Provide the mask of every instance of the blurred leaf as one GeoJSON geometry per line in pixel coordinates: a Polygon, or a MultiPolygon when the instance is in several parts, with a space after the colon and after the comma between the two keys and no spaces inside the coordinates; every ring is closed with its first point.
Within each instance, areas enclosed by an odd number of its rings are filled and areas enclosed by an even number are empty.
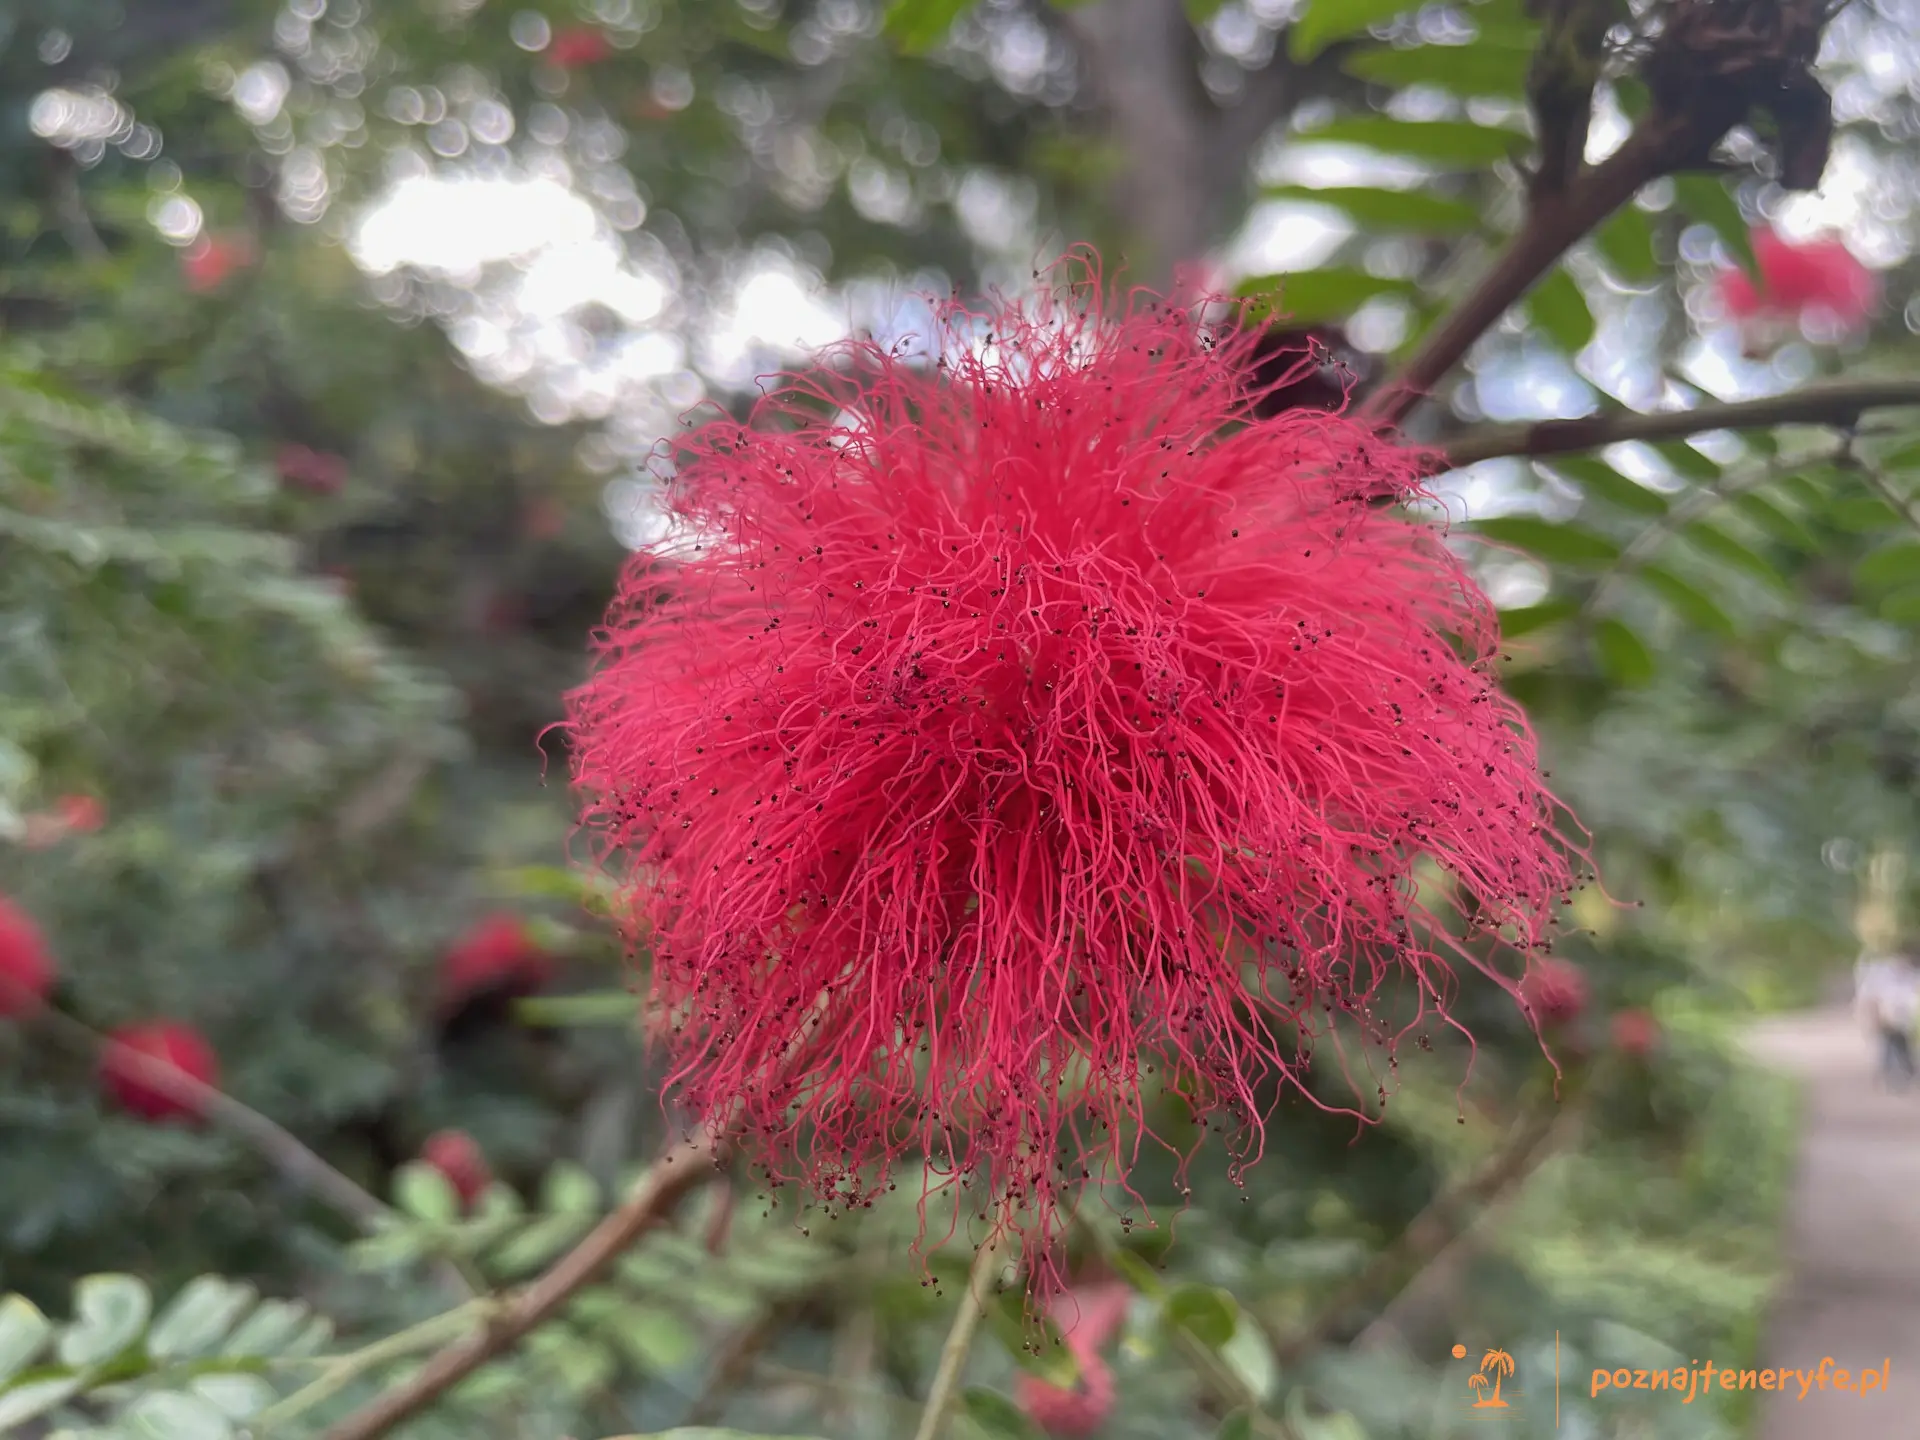
{"type": "Polygon", "coordinates": [[[908,54],[923,54],[935,48],[946,36],[959,16],[969,8],[973,0],[893,0],[886,13],[884,30],[908,54]]]}
{"type": "Polygon", "coordinates": [[[979,1387],[968,1387],[962,1394],[961,1401],[964,1414],[993,1440],[1043,1440],[1041,1432],[1013,1401],[994,1391],[979,1387]]]}
{"type": "Polygon", "coordinates": [[[208,1274],[188,1283],[155,1321],[147,1337],[147,1350],[158,1360],[206,1354],[223,1338],[234,1323],[258,1298],[251,1287],[208,1274]]]}
{"type": "Polygon", "coordinates": [[[402,1166],[395,1178],[395,1198],[403,1211],[414,1218],[436,1224],[449,1224],[460,1218],[461,1208],[459,1197],[446,1177],[437,1167],[421,1162],[411,1162],[402,1166]]]}
{"type": "Polygon", "coordinates": [[[223,1352],[228,1356],[277,1357],[286,1354],[288,1347],[305,1334],[312,1321],[312,1313],[305,1304],[280,1300],[268,1300],[260,1305],[233,1333],[222,1345],[223,1352]]]}
{"type": "Polygon", "coordinates": [[[1519,152],[1529,144],[1528,137],[1520,132],[1459,121],[1406,121],[1380,115],[1347,116],[1294,137],[1301,143],[1325,142],[1351,144],[1467,169],[1488,165],[1519,152]]]}
{"type": "Polygon", "coordinates": [[[151,1440],[226,1440],[233,1435],[232,1424],[220,1410],[206,1401],[193,1396],[168,1392],[144,1395],[128,1409],[124,1418],[124,1426],[131,1434],[151,1440]]]}
{"type": "Polygon", "coordinates": [[[1551,563],[1579,567],[1602,567],[1619,559],[1620,549],[1612,540],[1591,530],[1572,524],[1554,522],[1532,516],[1515,515],[1493,518],[1479,522],[1474,527],[1475,532],[1497,543],[1523,550],[1551,563]]]}
{"type": "Polygon", "coordinates": [[[489,1266],[510,1279],[543,1267],[571,1245],[591,1223],[590,1217],[563,1214],[548,1216],[538,1220],[486,1256],[489,1266]]]}
{"type": "Polygon", "coordinates": [[[1402,47],[1384,46],[1357,52],[1343,60],[1343,68],[1359,79],[1395,87],[1430,85],[1460,96],[1523,96],[1534,46],[1484,38],[1468,45],[1428,44],[1402,47]]]}
{"type": "Polygon", "coordinates": [[[1563,621],[1577,614],[1579,608],[1574,602],[1566,600],[1552,600],[1529,606],[1501,610],[1498,616],[1503,639],[1516,639],[1537,630],[1563,621]]]}
{"type": "Polygon", "coordinates": [[[1895,623],[1909,625],[1920,624],[1920,586],[1899,589],[1886,596],[1880,603],[1879,612],[1882,618],[1895,623]]]}
{"type": "Polygon", "coordinates": [[[1278,1379],[1278,1366],[1264,1333],[1255,1325],[1236,1324],[1233,1335],[1219,1350],[1221,1358],[1255,1401],[1264,1402],[1271,1396],[1278,1379]]]}
{"type": "Polygon", "coordinates": [[[1241,283],[1238,294],[1264,298],[1274,315],[1296,324],[1313,324],[1332,319],[1344,319],[1369,300],[1384,295],[1408,295],[1417,288],[1408,280],[1375,276],[1354,269],[1328,268],[1256,277],[1241,283]]]}
{"type": "Polygon", "coordinates": [[[1590,456],[1555,457],[1538,463],[1575,484],[1584,492],[1627,512],[1651,518],[1658,518],[1667,514],[1670,507],[1665,497],[1623,475],[1601,460],[1590,456]]]}
{"type": "Polygon", "coordinates": [[[1753,251],[1749,225],[1740,212],[1738,204],[1724,182],[1715,175],[1692,173],[1673,176],[1677,206],[1688,217],[1712,228],[1740,265],[1750,273],[1757,273],[1757,261],[1753,251]]]}
{"type": "Polygon", "coordinates": [[[1165,1303],[1164,1314],[1167,1323],[1189,1333],[1210,1349],[1219,1350],[1231,1341],[1238,1325],[1238,1307],[1230,1294],[1219,1288],[1199,1285],[1185,1285],[1174,1291],[1165,1303]]]}
{"type": "Polygon", "coordinates": [[[1646,214],[1636,206],[1629,204],[1622,207],[1595,232],[1594,239],[1602,255],[1619,278],[1630,283],[1647,284],[1660,278],[1662,271],[1654,253],[1652,230],[1646,214]]]}
{"type": "Polygon", "coordinates": [[[1900,524],[1900,516],[1879,496],[1844,496],[1834,503],[1829,514],[1830,521],[1837,527],[1854,534],[1873,534],[1892,529],[1900,524]]]}
{"type": "Polygon", "coordinates": [[[99,1274],[83,1277],[75,1287],[75,1322],[61,1335],[57,1351],[63,1364],[77,1369],[101,1364],[126,1350],[140,1337],[151,1314],[151,1295],[144,1283],[132,1276],[120,1274],[99,1274]]]}
{"type": "Polygon", "coordinates": [[[52,1323],[23,1296],[11,1294],[0,1300],[0,1384],[26,1367],[40,1350],[53,1330],[52,1323]]]}
{"type": "Polygon", "coordinates": [[[522,998],[514,1003],[515,1018],[532,1026],[567,1028],[613,1025],[631,1026],[639,1012],[639,998],[633,991],[619,990],[564,996],[542,996],[522,998]]]}
{"type": "Polygon", "coordinates": [[[1732,507],[1774,539],[1791,547],[1815,554],[1821,549],[1821,541],[1796,517],[1763,495],[1749,492],[1733,498],[1732,507]]]}
{"type": "Polygon", "coordinates": [[[605,1324],[606,1333],[631,1355],[642,1368],[654,1375],[667,1375],[679,1371],[691,1362],[701,1350],[700,1340],[683,1316],[645,1305],[622,1306],[605,1324]]]}
{"type": "Polygon", "coordinates": [[[273,1386],[260,1376],[249,1374],[210,1374],[197,1377],[191,1382],[190,1389],[194,1395],[212,1405],[223,1414],[234,1420],[244,1420],[270,1406],[277,1396],[273,1386]]]}
{"type": "Polygon", "coordinates": [[[1599,621],[1594,628],[1594,642],[1602,671],[1617,684],[1628,687],[1637,687],[1647,684],[1655,677],[1656,667],[1651,653],[1635,633],[1619,619],[1608,617],[1599,621]]]}
{"type": "Polygon", "coordinates": [[[1869,554],[1856,564],[1852,573],[1855,583],[1868,590],[1885,590],[1920,581],[1920,540],[1900,539],[1887,544],[1869,554]]]}
{"type": "Polygon", "coordinates": [[[78,1377],[54,1377],[15,1385],[0,1390],[0,1434],[5,1434],[12,1428],[54,1410],[80,1390],[82,1382],[78,1377]]]}
{"type": "Polygon", "coordinates": [[[1205,24],[1213,18],[1224,5],[1225,0],[1183,0],[1185,11],[1190,21],[1197,26],[1205,24]]]}
{"type": "Polygon", "coordinates": [[[1298,12],[1288,34],[1289,56],[1298,64],[1310,61],[1334,41],[1365,31],[1371,26],[1418,7],[1419,0],[1354,0],[1308,0],[1306,7],[1298,12]]]}
{"type": "Polygon", "coordinates": [[[1742,570],[1776,589],[1791,593],[1792,585],[1771,562],[1744,543],[1707,521],[1699,521],[1679,532],[1683,537],[1703,552],[1729,565],[1742,570]]]}
{"type": "Polygon", "coordinates": [[[1295,201],[1326,205],[1343,211],[1365,231],[1400,229],[1432,234],[1462,233],[1476,229],[1483,223],[1481,212],[1465,202],[1421,191],[1349,186],[1316,187],[1300,185],[1276,185],[1263,188],[1261,194],[1264,199],[1295,201]]]}
{"type": "Polygon", "coordinates": [[[1253,1413],[1246,1411],[1238,1411],[1228,1417],[1222,1424],[1216,1433],[1215,1440],[1255,1440],[1254,1420],[1253,1413]]]}
{"type": "Polygon", "coordinates": [[[1720,466],[1696,447],[1684,440],[1658,442],[1653,447],[1680,476],[1704,483],[1716,481],[1721,477],[1722,471],[1720,466]]]}
{"type": "Polygon", "coordinates": [[[1595,322],[1580,287],[1563,265],[1551,271],[1528,295],[1525,306],[1534,323],[1546,332],[1565,353],[1574,354],[1591,342],[1595,332],[1595,322]]]}
{"type": "Polygon", "coordinates": [[[585,1168],[573,1162],[561,1161],[548,1171],[542,1186],[542,1208],[551,1214],[577,1216],[597,1216],[603,1207],[600,1185],[585,1168]]]}
{"type": "Polygon", "coordinates": [[[1734,622],[1713,598],[1704,591],[1666,568],[1654,565],[1645,565],[1638,571],[1638,578],[1672,608],[1676,614],[1695,626],[1726,638],[1732,638],[1737,632],[1734,622]]]}
{"type": "Polygon", "coordinates": [[[1105,1258],[1122,1279],[1138,1293],[1156,1299],[1164,1293],[1165,1283],[1146,1260],[1123,1246],[1115,1246],[1105,1253],[1105,1258]]]}
{"type": "Polygon", "coordinates": [[[1080,1367],[1073,1353],[1064,1343],[1064,1337],[1057,1323],[1047,1316],[1032,1317],[1026,1312],[1024,1292],[1016,1290],[1000,1293],[983,1309],[983,1319],[1003,1348],[1020,1368],[1060,1388],[1071,1388],[1080,1380],[1080,1367]]]}

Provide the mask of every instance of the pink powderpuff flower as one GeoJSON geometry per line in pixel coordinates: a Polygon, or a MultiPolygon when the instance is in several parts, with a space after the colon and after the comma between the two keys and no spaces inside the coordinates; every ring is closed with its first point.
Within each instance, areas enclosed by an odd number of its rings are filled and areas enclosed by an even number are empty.
{"type": "Polygon", "coordinates": [[[1856,328],[1868,318],[1879,299],[1879,281],[1839,239],[1824,239],[1795,244],[1782,239],[1769,229],[1756,229],[1751,235],[1759,281],[1739,267],[1721,273],[1717,283],[1722,303],[1736,320],[1799,320],[1819,314],[1843,329],[1856,328]]]}
{"type": "Polygon", "coordinates": [[[798,1179],[831,1204],[868,1204],[904,1152],[984,1183],[1006,1221],[1042,1252],[1060,1210],[1091,1174],[1125,1172],[1144,1137],[1150,1087],[1237,1122],[1243,1158],[1258,1157],[1264,1085],[1292,1080],[1335,1019],[1387,1046],[1445,1020],[1460,958],[1517,994],[1488,957],[1501,943],[1543,947],[1582,853],[1560,834],[1525,717],[1496,687],[1496,613],[1432,525],[1391,508],[1433,464],[1341,416],[1292,407],[1262,419],[1252,363],[1259,334],[1216,299],[1106,298],[1093,264],[1067,292],[974,315],[949,304],[917,350],[850,341],[738,423],[719,418],[684,435],[667,498],[681,541],[635,556],[598,640],[595,673],[567,698],[573,772],[599,858],[625,876],[630,940],[649,944],[654,1007],[673,1092],[716,1129],[732,1125],[774,1180],[798,1179]],[[1448,931],[1413,878],[1428,856],[1479,899],[1448,931]],[[662,602],[661,563],[678,561],[662,602]]]}
{"type": "Polygon", "coordinates": [[[1078,1384],[1070,1389],[1023,1372],[1015,1381],[1015,1402],[1046,1434],[1068,1440],[1082,1440],[1097,1433],[1112,1411],[1115,1400],[1115,1382],[1100,1350],[1124,1322],[1132,1294],[1124,1284],[1106,1283],[1064,1290],[1048,1307],[1052,1319],[1060,1326],[1064,1343],[1079,1368],[1078,1384]]]}

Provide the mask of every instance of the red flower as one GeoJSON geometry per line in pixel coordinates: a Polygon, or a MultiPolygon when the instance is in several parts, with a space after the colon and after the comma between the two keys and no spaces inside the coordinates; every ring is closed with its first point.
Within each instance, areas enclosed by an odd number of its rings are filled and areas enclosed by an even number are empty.
{"type": "Polygon", "coordinates": [[[289,443],[281,446],[276,454],[276,469],[285,488],[323,496],[336,494],[344,487],[348,478],[348,464],[341,456],[326,452],[319,452],[303,445],[289,443]]]}
{"type": "Polygon", "coordinates": [[[1626,1009],[1618,1012],[1613,1016],[1610,1029],[1614,1047],[1622,1053],[1635,1058],[1643,1058],[1651,1053],[1659,1042],[1660,1028],[1657,1020],[1644,1009],[1626,1009]]]}
{"type": "Polygon", "coordinates": [[[43,933],[22,907],[0,895],[0,1019],[25,1015],[37,1009],[51,989],[56,975],[55,965],[43,933]]]}
{"type": "Polygon", "coordinates": [[[1589,986],[1582,971],[1570,962],[1554,958],[1540,960],[1530,968],[1520,985],[1521,998],[1531,1009],[1537,1022],[1544,1026],[1561,1026],[1569,1023],[1583,1013],[1589,1001],[1589,986]]]}
{"type": "Polygon", "coordinates": [[[202,1106],[152,1079],[148,1067],[132,1057],[138,1056],[163,1063],[207,1087],[218,1087],[218,1062],[206,1040],[191,1027],[169,1020],[121,1028],[111,1034],[100,1064],[100,1079],[110,1098],[122,1108],[144,1120],[157,1123],[173,1120],[197,1120],[203,1118],[202,1106]]]}
{"type": "Polygon", "coordinates": [[[448,1013],[482,992],[497,990],[514,994],[533,994],[551,980],[551,958],[532,940],[521,917],[509,912],[494,912],[470,929],[445,955],[440,968],[441,1012],[448,1013]]]}
{"type": "Polygon", "coordinates": [[[442,1130],[429,1137],[422,1146],[421,1159],[445,1177],[465,1207],[470,1207],[491,1183],[492,1175],[484,1154],[470,1135],[460,1130],[442,1130]]]}
{"type": "Polygon", "coordinates": [[[1759,284],[1742,268],[1722,272],[1718,282],[1721,297],[1730,314],[1741,319],[1768,317],[1798,320],[1811,313],[1823,313],[1847,328],[1864,322],[1879,299],[1879,280],[1837,239],[1816,240],[1802,244],[1789,243],[1765,228],[1751,235],[1759,276],[1759,284]]]}
{"type": "Polygon", "coordinates": [[[218,289],[235,270],[244,269],[253,262],[252,243],[243,237],[219,237],[203,236],[181,252],[180,264],[183,276],[189,289],[197,293],[206,293],[218,289]]]}
{"type": "Polygon", "coordinates": [[[554,36],[547,53],[549,61],[559,68],[569,70],[602,62],[612,55],[612,46],[600,30],[587,26],[575,26],[561,30],[554,36]]]}
{"type": "Polygon", "coordinates": [[[1075,1440],[1095,1434],[1111,1412],[1116,1398],[1112,1372],[1098,1351],[1125,1320],[1132,1293],[1122,1284],[1108,1283],[1063,1292],[1049,1307],[1053,1319],[1061,1327],[1064,1343],[1079,1367],[1079,1384],[1070,1390],[1022,1372],[1015,1380],[1015,1398],[1021,1409],[1049,1435],[1075,1440]]]}
{"type": "Polygon", "coordinates": [[[1414,492],[1425,460],[1340,417],[1295,407],[1261,420],[1246,381],[1255,338],[1212,307],[1140,299],[1105,309],[1097,298],[940,313],[938,366],[863,342],[842,347],[840,374],[763,402],[749,426],[718,419],[684,437],[669,500],[686,537],[671,600],[656,604],[658,555],[635,558],[599,641],[596,673],[569,697],[570,737],[586,827],[631,876],[629,924],[651,938],[653,990],[677,1093],[717,1126],[737,1116],[759,1161],[835,1200],[861,1204],[911,1142],[940,1167],[978,1173],[1011,1215],[1054,1198],[1106,1163],[1125,1171],[1151,1084],[1248,1124],[1258,1153],[1261,1085],[1293,1078],[1334,1010],[1391,1045],[1402,1025],[1424,1033],[1455,988],[1446,954],[1483,961],[1434,922],[1413,867],[1431,856],[1481,899],[1470,929],[1539,946],[1574,875],[1523,715],[1495,687],[1496,615],[1434,528],[1378,504],[1414,492]]]}
{"type": "Polygon", "coordinates": [[[106,813],[104,804],[94,796],[80,794],[70,794],[59,797],[56,807],[65,828],[72,833],[91,833],[100,829],[105,823],[106,813]]]}

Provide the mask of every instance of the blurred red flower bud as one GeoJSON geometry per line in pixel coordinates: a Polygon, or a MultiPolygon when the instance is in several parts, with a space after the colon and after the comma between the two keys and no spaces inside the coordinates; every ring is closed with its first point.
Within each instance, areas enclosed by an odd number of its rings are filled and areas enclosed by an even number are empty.
{"type": "Polygon", "coordinates": [[[1611,1020],[1611,1036],[1614,1047],[1623,1054],[1636,1058],[1642,1058],[1650,1054],[1659,1042],[1661,1031],[1657,1020],[1644,1009],[1626,1009],[1616,1013],[1611,1020]]]}
{"type": "Polygon", "coordinates": [[[518,995],[535,993],[552,979],[552,959],[532,939],[522,918],[510,912],[496,912],[486,916],[464,934],[444,955],[440,969],[441,1012],[450,1013],[483,991],[499,990],[518,995]]]}
{"type": "Polygon", "coordinates": [[[203,235],[181,253],[180,260],[182,274],[189,289],[197,293],[208,293],[220,288],[233,273],[250,265],[253,260],[253,247],[250,240],[242,236],[219,237],[203,235]]]}
{"type": "Polygon", "coordinates": [[[613,49],[601,30],[586,26],[574,26],[559,31],[554,37],[547,51],[548,60],[559,68],[569,70],[598,63],[610,57],[613,49]]]}
{"type": "Polygon", "coordinates": [[[100,829],[105,824],[106,812],[104,804],[94,796],[82,794],[70,794],[59,797],[56,803],[56,809],[66,829],[73,833],[91,833],[100,829]]]}
{"type": "Polygon", "coordinates": [[[539,497],[528,504],[523,515],[523,531],[529,538],[546,539],[558,535],[565,526],[565,509],[551,497],[539,497]]]}
{"type": "Polygon", "coordinates": [[[421,1153],[423,1162],[437,1170],[445,1177],[465,1207],[470,1208],[492,1181],[491,1171],[483,1153],[472,1137],[462,1130],[450,1129],[436,1132],[424,1142],[421,1153]]]}
{"type": "Polygon", "coordinates": [[[1568,1024],[1584,1012],[1589,1000],[1589,985],[1582,971],[1571,962],[1556,958],[1537,961],[1521,982],[1520,991],[1522,999],[1531,1009],[1539,1024],[1550,1027],[1568,1024]]]}
{"type": "Polygon", "coordinates": [[[26,1015],[37,1009],[52,988],[56,972],[52,956],[42,931],[21,906],[0,895],[0,1018],[26,1015]]]}
{"type": "Polygon", "coordinates": [[[275,466],[285,488],[317,495],[334,495],[343,488],[348,478],[348,464],[341,456],[327,452],[320,452],[303,445],[289,443],[281,446],[276,454],[275,466]]]}
{"type": "Polygon", "coordinates": [[[127,1112],[155,1124],[172,1120],[195,1121],[204,1118],[202,1105],[165,1087],[135,1056],[163,1063],[205,1086],[218,1086],[218,1061],[208,1042],[194,1028],[178,1022],[158,1021],[120,1028],[111,1034],[100,1064],[100,1080],[110,1099],[127,1112]]]}

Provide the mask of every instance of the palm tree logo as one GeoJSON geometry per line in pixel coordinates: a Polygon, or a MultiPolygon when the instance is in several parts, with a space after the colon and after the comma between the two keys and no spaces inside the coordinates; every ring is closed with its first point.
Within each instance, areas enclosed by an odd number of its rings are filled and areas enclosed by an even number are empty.
{"type": "Polygon", "coordinates": [[[1508,1408],[1508,1403],[1501,1396],[1501,1384],[1504,1378],[1509,1377],[1514,1373],[1515,1365],[1512,1356],[1504,1350],[1494,1349],[1486,1352],[1477,1372],[1469,1377],[1468,1386],[1478,1395],[1473,1408],[1508,1408]],[[1493,1394],[1488,1397],[1485,1393],[1490,1372],[1492,1378],[1493,1394]]]}

